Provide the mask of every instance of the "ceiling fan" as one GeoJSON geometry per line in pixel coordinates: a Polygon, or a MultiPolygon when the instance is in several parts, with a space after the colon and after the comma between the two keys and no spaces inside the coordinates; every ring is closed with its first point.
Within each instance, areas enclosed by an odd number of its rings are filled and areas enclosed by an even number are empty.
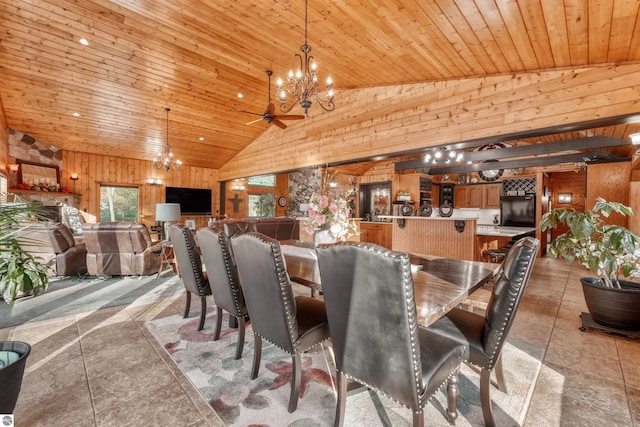
{"type": "Polygon", "coordinates": [[[261,116],[261,118],[254,120],[245,124],[248,125],[259,122],[259,121],[263,120],[268,123],[273,124],[283,129],[284,129],[288,126],[280,120],[300,120],[306,117],[303,115],[275,115],[275,105],[271,102],[270,93],[270,79],[272,74],[272,70],[265,70],[268,77],[269,82],[268,103],[264,113],[261,114],[253,112],[242,110],[236,108],[237,111],[254,115],[261,116]]]}

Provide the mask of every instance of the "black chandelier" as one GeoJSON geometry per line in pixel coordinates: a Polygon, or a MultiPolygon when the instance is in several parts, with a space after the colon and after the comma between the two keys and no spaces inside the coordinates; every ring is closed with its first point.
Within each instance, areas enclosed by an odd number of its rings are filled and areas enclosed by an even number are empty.
{"type": "Polygon", "coordinates": [[[174,159],[169,142],[169,115],[170,109],[165,107],[165,110],[167,115],[166,132],[166,142],[164,148],[164,152],[159,154],[154,158],[153,163],[153,167],[157,169],[164,168],[166,172],[172,169],[179,172],[182,168],[182,161],[174,159]]]}
{"type": "Polygon", "coordinates": [[[308,44],[307,36],[308,28],[308,1],[305,0],[305,36],[304,43],[300,48],[304,55],[304,60],[301,54],[295,54],[299,61],[299,68],[294,74],[293,70],[290,70],[285,84],[281,78],[278,78],[276,86],[277,90],[277,98],[280,103],[280,110],[285,113],[290,111],[295,105],[299,104],[304,110],[308,117],[308,111],[314,100],[326,111],[332,111],[335,107],[333,102],[334,96],[332,79],[329,76],[326,81],[326,96],[319,92],[317,72],[317,66],[310,54],[312,48],[308,44]],[[287,106],[287,93],[293,97],[293,101],[287,106]]]}

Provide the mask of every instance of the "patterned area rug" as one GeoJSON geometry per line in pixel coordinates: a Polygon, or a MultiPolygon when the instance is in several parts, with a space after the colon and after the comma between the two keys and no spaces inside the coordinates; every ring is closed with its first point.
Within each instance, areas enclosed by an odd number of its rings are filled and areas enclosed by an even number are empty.
{"type": "MultiPolygon", "coordinates": [[[[333,362],[329,343],[303,356],[303,374],[297,412],[290,414],[287,410],[290,391],[291,357],[264,340],[262,360],[258,377],[254,380],[249,379],[253,355],[253,335],[251,327],[247,327],[244,351],[241,360],[234,360],[237,336],[235,330],[228,328],[228,315],[224,315],[222,333],[219,342],[212,341],[216,310],[209,308],[204,330],[197,331],[198,318],[183,319],[180,315],[147,322],[146,326],[169,354],[207,402],[213,407],[221,419],[229,426],[333,426],[336,401],[334,393],[333,362]]],[[[503,358],[508,394],[502,393],[492,386],[491,393],[496,424],[502,426],[519,426],[523,423],[540,369],[543,350],[511,341],[503,349],[503,358]]],[[[411,426],[411,412],[383,396],[365,390],[348,396],[345,420],[345,426],[411,426]]],[[[479,373],[470,367],[463,366],[460,377],[460,399],[458,405],[459,416],[455,423],[457,427],[484,426],[479,398],[479,373]]],[[[425,426],[451,426],[445,417],[446,399],[443,388],[425,409],[425,426]]]]}

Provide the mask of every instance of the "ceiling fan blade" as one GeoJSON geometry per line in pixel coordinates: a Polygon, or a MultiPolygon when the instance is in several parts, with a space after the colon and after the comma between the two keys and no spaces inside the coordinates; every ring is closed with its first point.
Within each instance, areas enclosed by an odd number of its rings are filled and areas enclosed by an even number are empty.
{"type": "Polygon", "coordinates": [[[244,110],[241,110],[236,108],[236,111],[243,113],[245,113],[259,116],[263,116],[263,114],[261,113],[257,113],[244,110]]]}
{"type": "Polygon", "coordinates": [[[283,129],[287,128],[287,125],[286,125],[282,122],[274,118],[271,122],[273,124],[283,129]]]}
{"type": "Polygon", "coordinates": [[[305,118],[305,116],[303,115],[277,115],[273,118],[280,120],[301,120],[305,118]]]}
{"type": "Polygon", "coordinates": [[[247,123],[246,124],[246,125],[250,125],[261,121],[263,120],[263,118],[259,118],[261,119],[258,119],[251,121],[247,123]]]}

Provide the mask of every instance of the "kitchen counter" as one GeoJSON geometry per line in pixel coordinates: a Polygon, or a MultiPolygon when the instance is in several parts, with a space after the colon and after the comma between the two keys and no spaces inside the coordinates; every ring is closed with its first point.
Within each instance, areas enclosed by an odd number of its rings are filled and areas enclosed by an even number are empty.
{"type": "Polygon", "coordinates": [[[504,226],[482,225],[478,225],[476,228],[476,234],[479,235],[489,236],[508,237],[513,237],[530,233],[535,233],[536,229],[535,227],[510,227],[504,226]]]}
{"type": "Polygon", "coordinates": [[[475,214],[454,213],[451,217],[441,217],[436,215],[428,216],[379,216],[379,218],[386,219],[422,220],[477,220],[479,215],[475,214]]]}

